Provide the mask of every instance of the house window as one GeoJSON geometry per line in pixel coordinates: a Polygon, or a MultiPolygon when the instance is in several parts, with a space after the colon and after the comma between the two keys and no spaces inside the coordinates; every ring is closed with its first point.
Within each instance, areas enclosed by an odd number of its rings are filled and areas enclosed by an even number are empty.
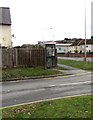
{"type": "Polygon", "coordinates": [[[58,49],[61,50],[61,48],[58,49]]]}

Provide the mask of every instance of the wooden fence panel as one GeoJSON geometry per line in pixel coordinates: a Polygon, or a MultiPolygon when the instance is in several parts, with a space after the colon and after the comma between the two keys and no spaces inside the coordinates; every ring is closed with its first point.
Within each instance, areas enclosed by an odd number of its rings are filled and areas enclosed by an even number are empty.
{"type": "Polygon", "coordinates": [[[5,47],[2,51],[2,66],[11,67],[13,66],[13,49],[5,49],[5,47]]]}
{"type": "Polygon", "coordinates": [[[43,48],[36,48],[32,49],[22,48],[14,48],[8,49],[4,48],[3,50],[2,48],[2,66],[5,67],[14,67],[29,66],[34,66],[38,67],[36,66],[40,66],[44,67],[45,65],[45,49],[43,48]]]}
{"type": "Polygon", "coordinates": [[[34,48],[36,49],[32,49],[32,51],[30,53],[30,62],[32,63],[29,63],[33,66],[44,66],[45,60],[45,56],[44,52],[45,52],[43,48],[41,49],[40,49],[34,48]]]}

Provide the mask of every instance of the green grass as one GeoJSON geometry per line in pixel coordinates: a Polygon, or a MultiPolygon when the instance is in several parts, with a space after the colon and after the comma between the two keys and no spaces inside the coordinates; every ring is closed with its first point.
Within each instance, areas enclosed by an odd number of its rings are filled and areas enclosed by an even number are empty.
{"type": "Polygon", "coordinates": [[[10,78],[17,78],[28,77],[37,76],[48,75],[52,75],[60,73],[59,71],[55,70],[46,70],[39,68],[3,68],[2,71],[2,77],[3,79],[10,78]]]}
{"type": "Polygon", "coordinates": [[[27,105],[18,106],[9,108],[6,108],[2,109],[2,117],[5,118],[12,118],[12,119],[13,120],[13,118],[89,118],[91,117],[91,101],[93,101],[93,94],[91,98],[91,95],[85,95],[83,96],[78,96],[74,97],[64,98],[53,100],[41,102],[29,104],[27,105]]]}
{"type": "Polygon", "coordinates": [[[56,70],[68,70],[66,68],[60,67],[55,67],[56,70]]]}
{"type": "Polygon", "coordinates": [[[58,59],[58,64],[62,64],[74,67],[79,68],[85,70],[93,70],[93,62],[85,61],[80,61],[70,60],[62,59],[58,59]]]}

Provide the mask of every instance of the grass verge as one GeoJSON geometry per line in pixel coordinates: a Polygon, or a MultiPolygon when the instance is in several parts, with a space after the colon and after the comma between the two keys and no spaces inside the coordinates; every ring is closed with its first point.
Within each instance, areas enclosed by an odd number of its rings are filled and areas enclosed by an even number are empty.
{"type": "Polygon", "coordinates": [[[55,67],[56,70],[68,70],[66,68],[60,67],[55,67]]]}
{"type": "Polygon", "coordinates": [[[57,70],[46,70],[39,68],[3,68],[2,71],[2,78],[5,79],[12,78],[16,78],[29,77],[36,76],[49,75],[59,74],[60,72],[57,70]]]}
{"type": "Polygon", "coordinates": [[[80,61],[70,60],[62,59],[58,59],[58,63],[61,64],[62,64],[74,67],[79,68],[85,70],[93,70],[93,62],[85,61],[80,61]]]}
{"type": "MultiPolygon", "coordinates": [[[[13,120],[13,118],[87,118],[87,119],[88,120],[88,118],[92,118],[91,117],[91,101],[93,101],[93,95],[83,95],[85,96],[81,96],[71,97],[59,99],[46,101],[35,103],[19,106],[7,108],[2,109],[2,117],[5,118],[9,118],[13,120]]],[[[80,120],[82,119],[78,119],[80,120]]]]}

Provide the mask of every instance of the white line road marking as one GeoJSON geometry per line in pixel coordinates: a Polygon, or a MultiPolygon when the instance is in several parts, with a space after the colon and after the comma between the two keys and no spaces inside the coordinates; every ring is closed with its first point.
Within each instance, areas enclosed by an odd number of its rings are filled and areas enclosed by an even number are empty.
{"type": "Polygon", "coordinates": [[[49,85],[49,87],[55,87],[57,85],[49,85]]]}
{"type": "Polygon", "coordinates": [[[85,81],[87,82],[83,82],[71,83],[63,84],[53,85],[49,85],[49,87],[62,86],[63,86],[76,85],[83,84],[92,83],[92,81],[85,81]]]}
{"type": "Polygon", "coordinates": [[[64,84],[60,84],[61,86],[68,85],[68,86],[71,85],[76,85],[81,84],[92,83],[91,81],[85,81],[87,82],[82,82],[72,83],[64,84]]]}

